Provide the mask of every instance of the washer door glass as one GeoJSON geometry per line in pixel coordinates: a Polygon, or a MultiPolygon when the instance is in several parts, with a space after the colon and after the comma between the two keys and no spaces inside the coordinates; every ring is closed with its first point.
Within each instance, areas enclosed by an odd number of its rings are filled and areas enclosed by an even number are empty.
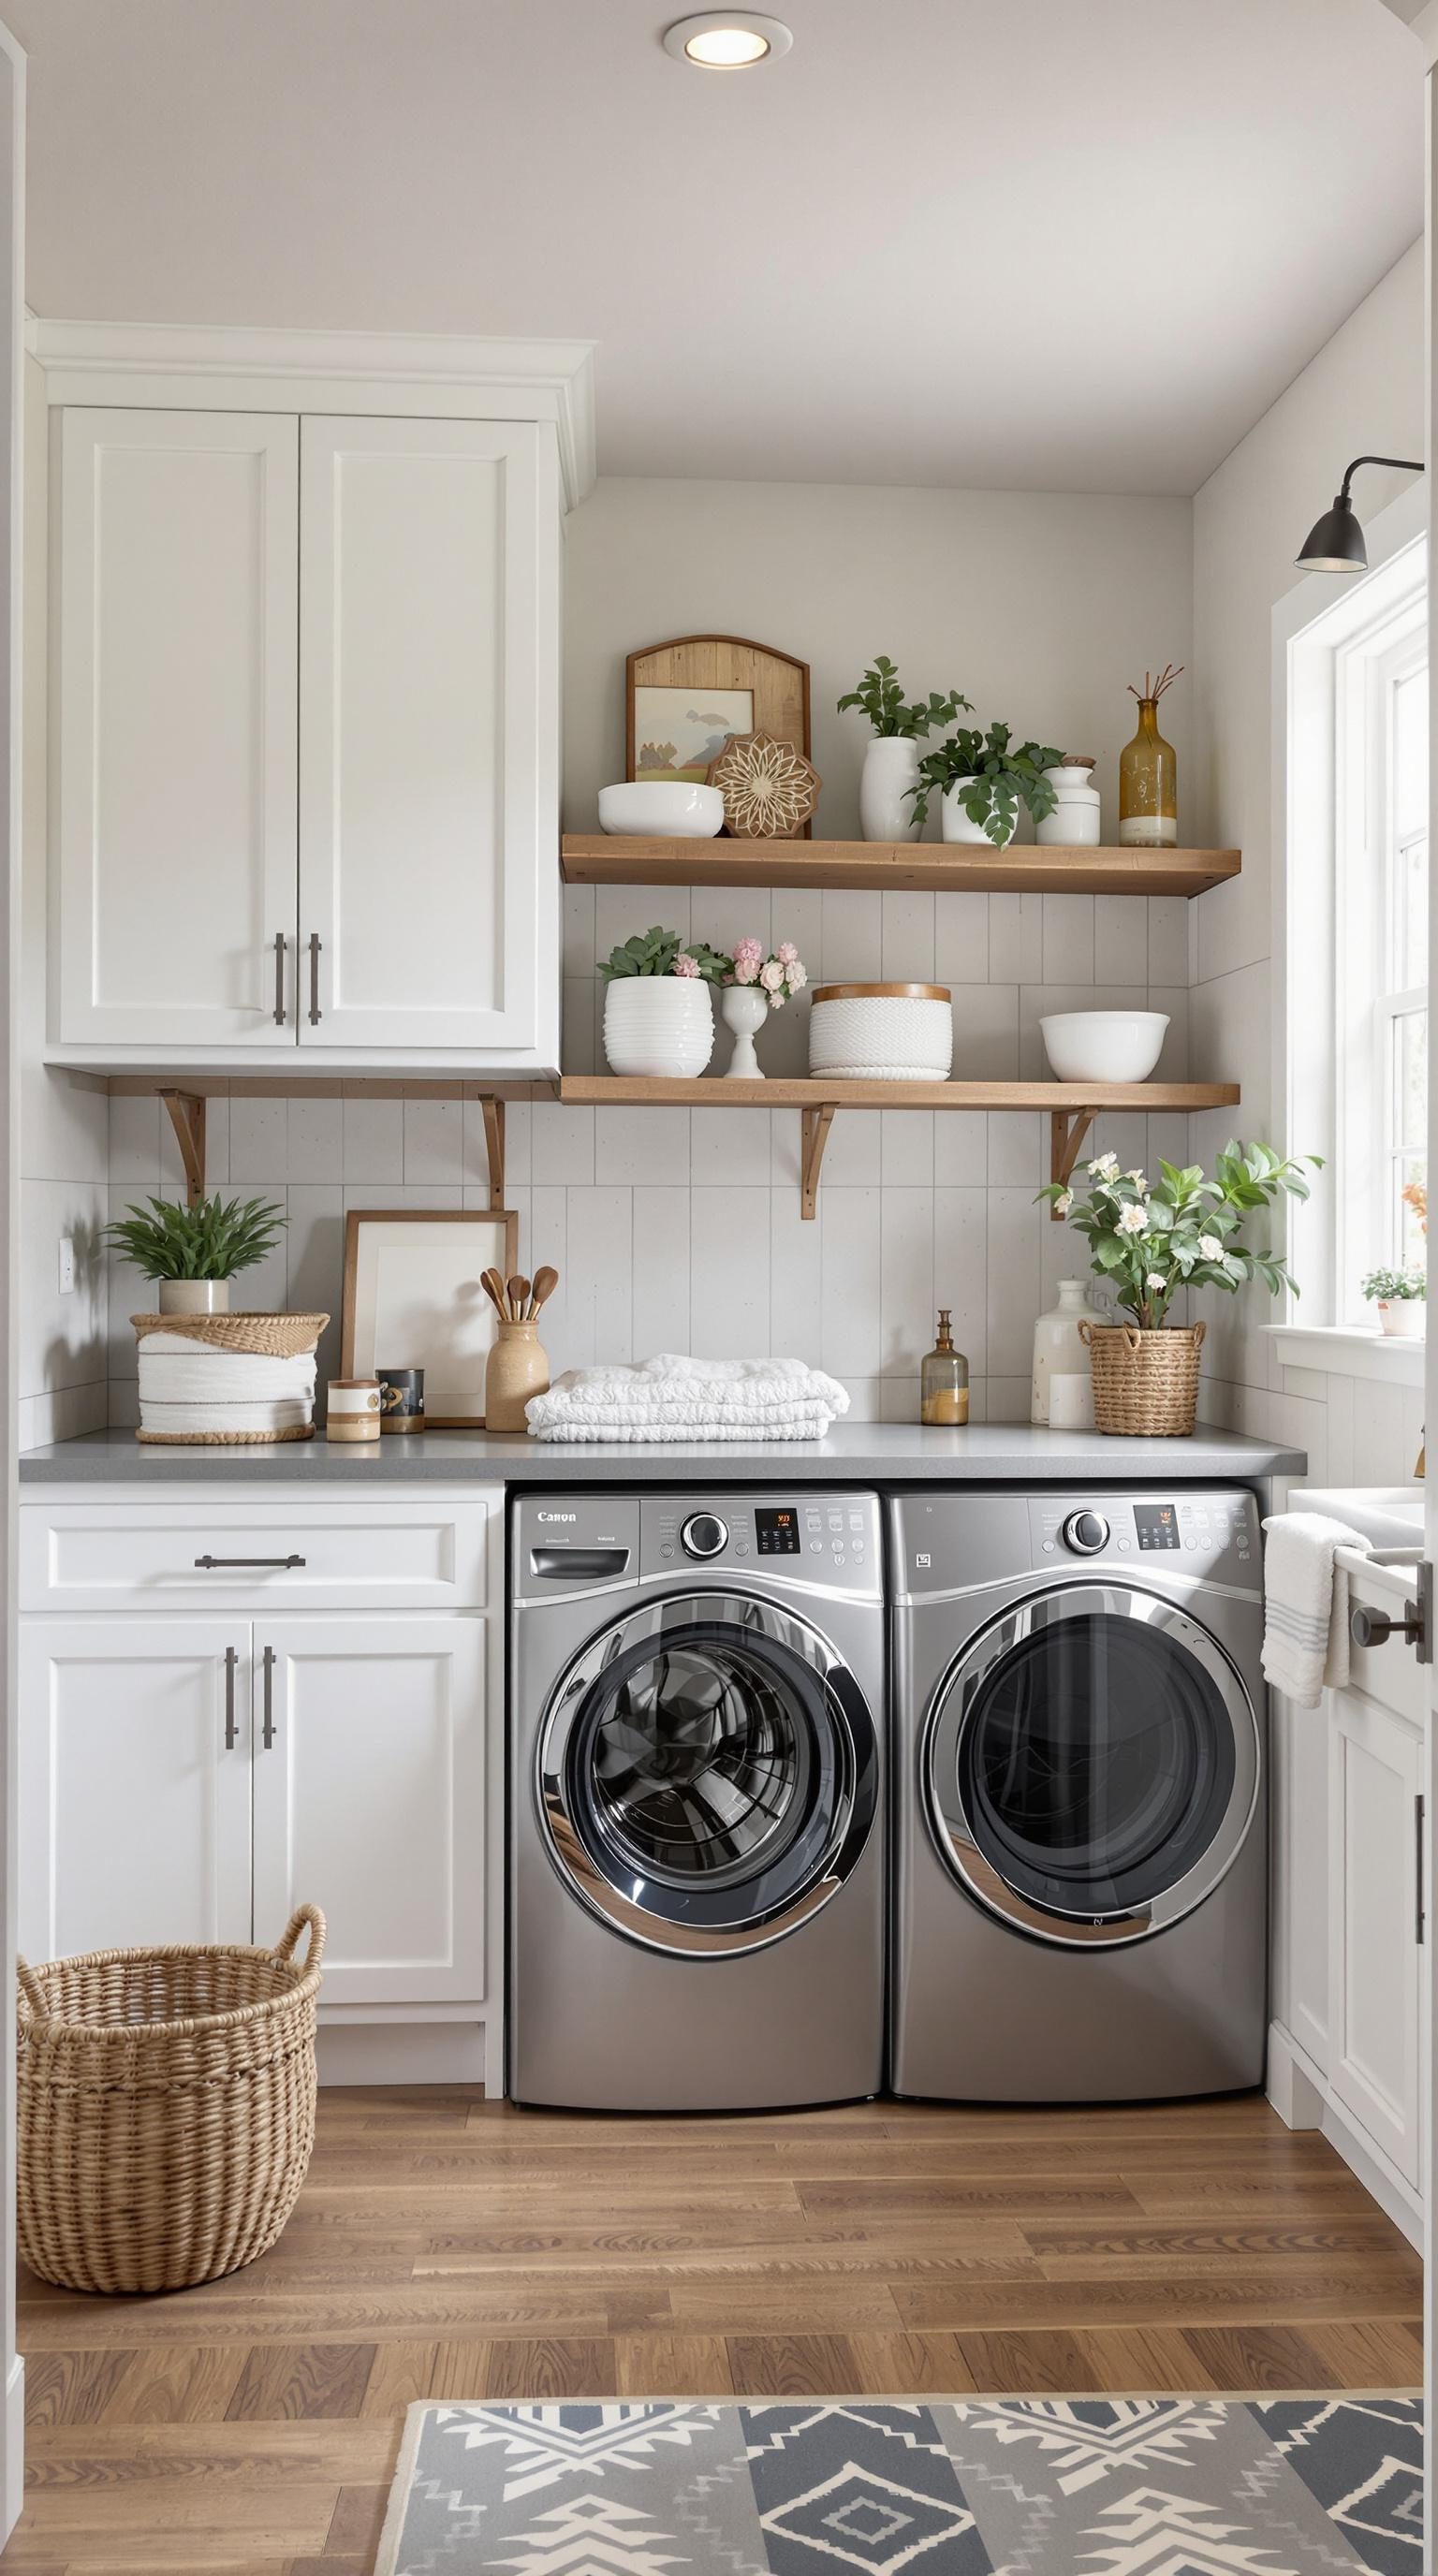
{"type": "Polygon", "coordinates": [[[1081,1585],[1027,1605],[989,1631],[954,1678],[934,1737],[931,1791],[949,1856],[976,1892],[999,1911],[1055,1937],[1135,1937],[1174,1920],[1209,1892],[1243,1842],[1257,1792],[1256,1724],[1245,1694],[1214,1641],[1179,1611],[1147,1595],[1081,1585]]]}
{"type": "Polygon", "coordinates": [[[782,1612],[755,1619],[753,1604],[716,1600],[669,1602],[626,1622],[603,1646],[584,1655],[544,1739],[541,1792],[553,1853],[586,1901],[636,1938],[684,1949],[751,1947],[808,1918],[841,1884],[873,1822],[878,1756],[868,1711],[850,1675],[815,1634],[782,1612]]]}

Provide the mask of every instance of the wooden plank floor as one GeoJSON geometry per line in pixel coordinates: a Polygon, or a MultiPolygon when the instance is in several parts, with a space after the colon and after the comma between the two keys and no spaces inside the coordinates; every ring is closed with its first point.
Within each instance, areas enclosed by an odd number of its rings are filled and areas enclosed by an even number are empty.
{"type": "Polygon", "coordinates": [[[1260,2097],[1108,2111],[982,2111],[885,2103],[790,2117],[661,2122],[522,2113],[459,2089],[322,2093],[316,2160],[294,2218],[275,2253],[231,2279],[171,2298],[87,2300],[25,2282],[20,2316],[29,2400],[30,2506],[1,2563],[36,2576],[134,2576],[170,2568],[242,2576],[368,2576],[405,2406],[415,2397],[1192,2390],[1419,2385],[1421,2274],[1417,2258],[1323,2140],[1287,2131],[1260,2097]]]}

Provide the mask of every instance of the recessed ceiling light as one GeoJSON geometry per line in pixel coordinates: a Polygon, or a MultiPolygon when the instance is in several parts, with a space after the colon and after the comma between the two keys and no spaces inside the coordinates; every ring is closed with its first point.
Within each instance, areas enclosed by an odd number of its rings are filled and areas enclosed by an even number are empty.
{"type": "Polygon", "coordinates": [[[727,69],[748,68],[780,57],[791,49],[793,38],[789,27],[774,17],[741,10],[707,12],[684,18],[666,29],[663,39],[665,49],[676,57],[702,68],[727,69]]]}

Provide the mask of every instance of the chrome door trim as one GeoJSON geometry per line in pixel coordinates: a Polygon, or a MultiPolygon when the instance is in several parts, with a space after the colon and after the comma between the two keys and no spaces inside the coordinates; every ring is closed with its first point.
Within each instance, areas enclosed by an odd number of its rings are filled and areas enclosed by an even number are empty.
{"type": "Polygon", "coordinates": [[[984,1908],[1032,1937],[1056,1946],[1132,1944],[1168,1928],[1196,1909],[1228,1873],[1247,1839],[1259,1805],[1261,1741],[1258,1717],[1237,1668],[1217,1640],[1175,1604],[1138,1585],[1072,1578],[1061,1588],[1052,1584],[1012,1604],[966,1642],[940,1677],[925,1717],[920,1750],[920,1781],[929,1828],[940,1857],[984,1908]],[[1064,1618],[1097,1611],[1137,1619],[1168,1634],[1195,1659],[1216,1688],[1234,1732],[1235,1778],[1227,1809],[1208,1849],[1174,1886],[1139,1909],[1098,1917],[1040,1908],[1006,1882],[977,1844],[958,1787],[958,1745],[980,1687],[1001,1659],[1024,1639],[1064,1618]]]}
{"type": "MultiPolygon", "coordinates": [[[[780,1914],[729,1927],[674,1924],[651,1913],[615,1887],[596,1865],[574,1827],[565,1795],[564,1776],[568,1742],[587,1693],[609,1663],[638,1642],[662,1640],[665,1631],[702,1623],[749,1631],[786,1647],[814,1671],[822,1686],[831,1721],[847,1743],[852,1771],[860,1758],[849,1716],[834,1685],[840,1680],[868,1707],[844,1658],[814,1626],[766,1600],[741,1592],[689,1593],[653,1598],[619,1618],[582,1647],[557,1681],[541,1720],[535,1755],[534,1786],[543,1842],[562,1881],[600,1919],[641,1947],[696,1956],[733,1956],[770,1946],[813,1918],[844,1884],[879,1819],[878,1804],[866,1819],[858,1815],[852,1788],[833,1819],[827,1845],[803,1894],[780,1914]]],[[[877,1750],[879,1734],[869,1710],[877,1750]]]]}
{"type": "MultiPolygon", "coordinates": [[[[1018,1584],[1057,1590],[1079,1579],[1079,1566],[1071,1561],[1051,1568],[1024,1569],[1021,1573],[988,1578],[978,1583],[925,1592],[894,1592],[891,1606],[905,1611],[976,1599],[993,1592],[1012,1592],[1018,1584]]],[[[1263,1596],[1257,1581],[1251,1589],[1214,1582],[1211,1578],[1175,1572],[1165,1579],[1166,1589],[1153,1591],[1154,1599],[1167,1599],[1174,1588],[1190,1593],[1205,1592],[1222,1599],[1258,1606],[1263,1596]]],[[[1136,1570],[1105,1565],[1104,1576],[1137,1593],[1152,1588],[1136,1570]]]]}

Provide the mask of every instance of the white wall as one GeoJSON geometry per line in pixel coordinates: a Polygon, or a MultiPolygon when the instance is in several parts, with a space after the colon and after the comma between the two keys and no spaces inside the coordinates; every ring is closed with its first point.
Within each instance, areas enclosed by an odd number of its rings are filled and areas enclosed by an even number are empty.
{"type": "MultiPolygon", "coordinates": [[[[1272,610],[1300,578],[1292,561],[1309,527],[1329,502],[1351,457],[1369,450],[1417,457],[1424,453],[1424,269],[1421,243],[1395,267],[1202,488],[1194,502],[1194,642],[1198,755],[1192,821],[1206,839],[1243,848],[1241,877],[1200,897],[1192,909],[1191,1045],[1194,1068],[1238,1079],[1243,1086],[1242,1129],[1303,1151],[1306,1139],[1277,1134],[1283,1105],[1272,1098],[1270,1035],[1278,995],[1272,945],[1272,610]]],[[[1274,1345],[1257,1329],[1274,1318],[1268,1297],[1251,1292],[1239,1301],[1212,1295],[1203,1304],[1209,1326],[1203,1411],[1210,1420],[1298,1441],[1310,1451],[1310,1475],[1325,1481],[1389,1482],[1412,1473],[1423,1406],[1419,1393],[1279,1367],[1274,1345]]],[[[1366,468],[1355,493],[1359,517],[1371,517],[1410,479],[1366,468]]],[[[1227,1112],[1194,1120],[1194,1154],[1207,1156],[1224,1140],[1227,1112]]]]}

